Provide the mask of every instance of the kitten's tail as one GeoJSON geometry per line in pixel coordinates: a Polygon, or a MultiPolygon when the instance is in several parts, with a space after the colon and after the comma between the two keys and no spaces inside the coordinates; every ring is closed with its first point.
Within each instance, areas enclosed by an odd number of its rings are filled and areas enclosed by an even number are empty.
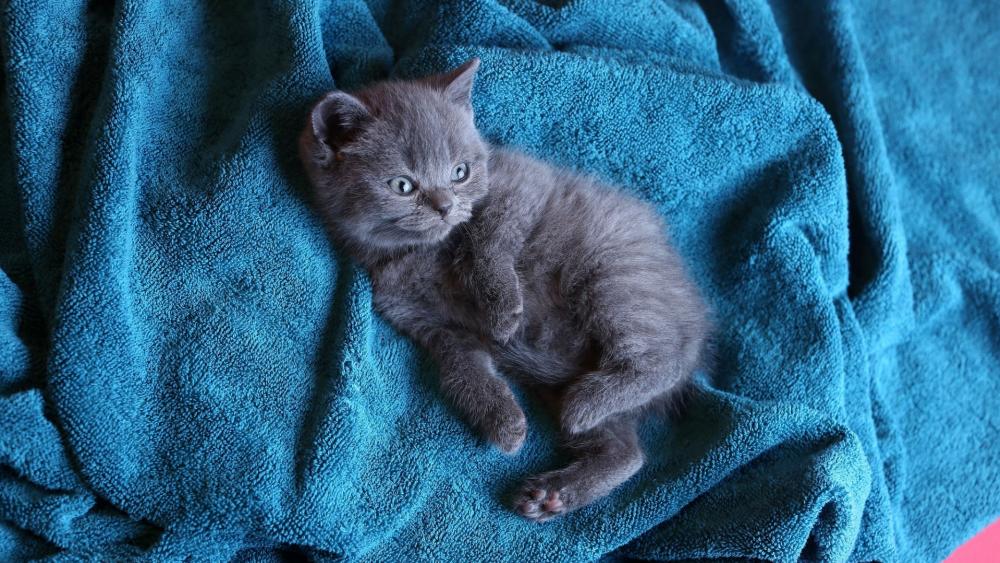
{"type": "Polygon", "coordinates": [[[536,382],[547,384],[554,384],[566,381],[578,374],[579,368],[570,363],[562,361],[552,354],[542,353],[536,349],[519,342],[513,342],[500,348],[497,352],[505,369],[511,371],[515,375],[523,375],[536,382]]]}

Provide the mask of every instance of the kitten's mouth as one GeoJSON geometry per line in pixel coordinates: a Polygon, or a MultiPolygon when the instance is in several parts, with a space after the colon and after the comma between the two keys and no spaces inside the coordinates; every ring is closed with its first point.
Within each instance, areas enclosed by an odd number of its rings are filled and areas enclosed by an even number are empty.
{"type": "Polygon", "coordinates": [[[471,213],[460,211],[446,217],[442,217],[428,225],[417,225],[409,224],[410,215],[385,223],[375,230],[378,234],[401,238],[408,238],[413,242],[419,242],[412,239],[416,238],[422,243],[431,243],[439,241],[446,237],[454,228],[471,219],[471,213]]]}
{"type": "Polygon", "coordinates": [[[455,225],[443,219],[433,224],[429,227],[423,228],[410,228],[394,223],[387,224],[376,230],[382,234],[394,234],[398,237],[416,237],[428,241],[438,240],[444,237],[455,225]]]}
{"type": "Polygon", "coordinates": [[[471,219],[471,213],[463,208],[462,208],[447,216],[442,218],[442,221],[450,227],[454,227],[462,224],[471,219]]]}

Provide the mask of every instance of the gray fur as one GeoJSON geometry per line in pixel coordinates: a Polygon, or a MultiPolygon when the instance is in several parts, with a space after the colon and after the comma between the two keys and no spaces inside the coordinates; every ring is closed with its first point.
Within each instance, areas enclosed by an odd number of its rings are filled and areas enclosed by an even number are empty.
{"type": "Polygon", "coordinates": [[[430,352],[440,367],[442,391],[476,430],[506,453],[517,452],[526,436],[527,422],[502,372],[556,399],[550,403],[561,425],[563,444],[575,457],[570,466],[527,479],[513,501],[523,516],[542,521],[600,498],[633,475],[644,463],[634,421],[647,406],[677,397],[705,354],[709,328],[707,309],[666,237],[666,228],[659,216],[645,204],[601,182],[483,142],[474,125],[470,97],[477,59],[451,72],[418,80],[379,83],[352,95],[334,91],[318,102],[300,139],[300,153],[314,187],[316,202],[334,236],[370,273],[377,311],[430,352]],[[416,189],[408,196],[389,189],[389,179],[403,175],[413,179],[416,189]],[[452,182],[453,170],[464,161],[471,170],[466,181],[452,182]]]}

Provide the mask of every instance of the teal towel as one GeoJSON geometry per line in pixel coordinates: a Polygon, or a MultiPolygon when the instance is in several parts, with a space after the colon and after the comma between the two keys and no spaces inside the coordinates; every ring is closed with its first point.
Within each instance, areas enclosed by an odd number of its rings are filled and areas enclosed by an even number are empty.
{"type": "Polygon", "coordinates": [[[918,2],[755,0],[530,2],[526,0],[384,1],[7,0],[0,8],[3,108],[0,129],[0,559],[280,560],[291,557],[374,561],[591,560],[599,558],[931,561],[939,559],[1000,513],[1000,72],[1000,10],[975,0],[918,2]],[[524,451],[510,458],[478,441],[439,396],[432,362],[373,313],[367,277],[329,242],[312,208],[294,144],[310,103],[327,90],[446,69],[476,55],[483,60],[473,99],[480,129],[492,140],[618,183],[660,209],[719,319],[718,364],[676,421],[643,425],[649,465],[609,498],[544,526],[526,522],[504,507],[504,496],[524,476],[559,463],[550,419],[525,396],[531,429],[524,451]]]}

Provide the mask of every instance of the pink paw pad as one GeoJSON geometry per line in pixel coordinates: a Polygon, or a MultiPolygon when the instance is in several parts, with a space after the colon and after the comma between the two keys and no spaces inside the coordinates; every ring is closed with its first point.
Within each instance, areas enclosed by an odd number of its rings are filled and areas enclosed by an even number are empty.
{"type": "Polygon", "coordinates": [[[526,487],[522,492],[515,506],[516,510],[523,516],[535,522],[544,522],[565,512],[566,506],[561,498],[559,490],[551,490],[541,487],[526,487]]]}

